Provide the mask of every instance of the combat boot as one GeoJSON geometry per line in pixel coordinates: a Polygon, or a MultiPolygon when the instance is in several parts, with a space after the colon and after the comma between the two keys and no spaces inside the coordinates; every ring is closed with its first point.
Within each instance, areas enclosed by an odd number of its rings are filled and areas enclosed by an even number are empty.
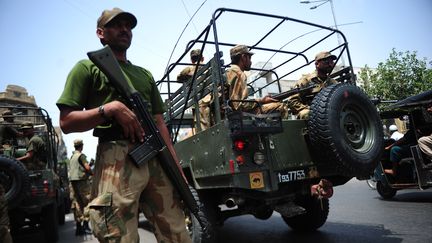
{"type": "Polygon", "coordinates": [[[76,228],[75,235],[77,236],[86,234],[85,233],[85,231],[82,225],[81,226],[81,222],[76,222],[76,228]]]}
{"type": "Polygon", "coordinates": [[[82,228],[85,234],[92,234],[92,230],[90,229],[88,221],[84,221],[83,223],[83,227],[82,228]]]}

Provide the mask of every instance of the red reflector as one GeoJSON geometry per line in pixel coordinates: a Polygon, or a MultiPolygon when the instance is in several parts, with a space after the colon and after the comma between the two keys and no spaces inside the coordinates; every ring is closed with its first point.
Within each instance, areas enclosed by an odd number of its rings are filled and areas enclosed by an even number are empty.
{"type": "Polygon", "coordinates": [[[230,171],[233,175],[234,171],[234,162],[231,158],[231,160],[229,160],[229,165],[230,171]]]}
{"type": "Polygon", "coordinates": [[[242,140],[237,140],[235,141],[234,142],[234,146],[237,151],[241,151],[244,150],[246,145],[244,141],[242,140]]]}
{"type": "Polygon", "coordinates": [[[33,187],[31,189],[31,194],[32,196],[36,196],[37,194],[37,189],[33,187]]]}
{"type": "Polygon", "coordinates": [[[239,165],[243,165],[245,162],[244,156],[242,155],[240,155],[236,157],[236,160],[239,165]]]}
{"type": "Polygon", "coordinates": [[[44,193],[47,194],[48,194],[49,190],[49,184],[47,180],[44,180],[43,185],[44,185],[43,190],[44,193]]]}

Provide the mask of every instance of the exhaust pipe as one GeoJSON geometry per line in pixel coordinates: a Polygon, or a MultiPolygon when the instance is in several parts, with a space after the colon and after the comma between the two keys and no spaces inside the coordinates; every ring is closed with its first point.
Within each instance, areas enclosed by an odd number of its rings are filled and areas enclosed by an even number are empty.
{"type": "Polygon", "coordinates": [[[244,204],[244,200],[243,198],[235,197],[230,197],[225,200],[225,205],[229,208],[231,208],[244,204]]]}

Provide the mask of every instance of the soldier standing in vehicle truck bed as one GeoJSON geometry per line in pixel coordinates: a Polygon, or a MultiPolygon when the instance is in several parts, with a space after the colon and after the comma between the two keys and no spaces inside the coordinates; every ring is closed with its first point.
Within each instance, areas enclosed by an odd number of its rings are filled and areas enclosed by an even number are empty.
{"type": "Polygon", "coordinates": [[[7,110],[2,113],[3,122],[0,125],[0,145],[7,145],[5,146],[17,145],[17,143],[16,138],[22,136],[22,132],[18,131],[13,125],[14,121],[14,117],[13,113],[9,110],[7,110]]]}
{"type": "MultiPolygon", "coordinates": [[[[210,93],[203,98],[199,100],[198,104],[199,108],[200,120],[200,125],[202,130],[205,130],[211,127],[214,123],[211,118],[210,107],[213,99],[210,93]]],[[[197,61],[201,64],[204,62],[204,57],[203,57],[200,49],[195,49],[190,52],[191,61],[193,65],[187,67],[182,70],[177,76],[177,81],[181,82],[185,82],[190,79],[191,79],[195,71],[197,61]]],[[[194,121],[196,120],[194,113],[194,121]]]]}
{"type": "Polygon", "coordinates": [[[334,66],[334,60],[338,58],[329,52],[324,51],[319,53],[315,57],[315,64],[316,70],[309,74],[303,75],[300,79],[295,85],[295,88],[301,88],[306,87],[312,84],[316,84],[317,85],[311,92],[307,92],[307,94],[296,94],[289,97],[288,102],[289,107],[292,113],[300,119],[308,119],[310,110],[309,106],[314,96],[310,94],[316,94],[323,88],[332,84],[338,83],[333,79],[328,78],[334,66]]]}
{"type": "Polygon", "coordinates": [[[16,159],[22,162],[28,170],[43,170],[46,166],[46,146],[44,141],[37,135],[35,133],[33,124],[29,122],[26,122],[21,125],[21,129],[23,133],[23,135],[30,139],[28,144],[26,154],[23,156],[16,159]]]}

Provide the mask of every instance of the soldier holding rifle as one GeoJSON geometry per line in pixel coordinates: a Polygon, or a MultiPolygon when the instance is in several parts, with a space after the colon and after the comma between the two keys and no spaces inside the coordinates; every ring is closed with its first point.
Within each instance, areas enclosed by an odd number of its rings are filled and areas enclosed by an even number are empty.
{"type": "Polygon", "coordinates": [[[295,88],[302,88],[315,83],[316,87],[306,93],[299,93],[291,96],[288,100],[288,104],[291,111],[295,116],[296,114],[299,119],[308,119],[309,117],[310,108],[309,107],[314,95],[320,91],[324,87],[337,83],[337,81],[329,78],[329,76],[334,66],[334,60],[337,59],[335,55],[332,55],[330,52],[324,51],[317,54],[315,58],[315,64],[316,70],[310,74],[304,75],[296,82],[295,88]]]}
{"type": "MultiPolygon", "coordinates": [[[[100,242],[139,242],[138,228],[138,206],[142,208],[146,217],[155,227],[154,232],[158,242],[192,242],[186,230],[184,216],[179,198],[176,194],[172,183],[168,179],[157,158],[152,159],[139,167],[134,164],[128,154],[131,149],[138,143],[144,141],[144,131],[134,112],[124,104],[127,103],[110,84],[108,79],[91,60],[79,61],[69,74],[62,94],[57,103],[60,110],[60,126],[65,133],[86,131],[94,128],[94,135],[99,137],[99,141],[92,188],[92,194],[93,200],[89,203],[90,211],[90,221],[92,225],[93,232],[100,242]],[[139,203],[141,192],[144,201],[139,203]]],[[[104,10],[97,22],[97,35],[103,45],[109,45],[118,61],[123,72],[132,86],[141,94],[148,103],[148,111],[152,114],[158,129],[174,158],[176,157],[162,114],[165,110],[163,103],[151,73],[146,69],[133,65],[126,57],[127,50],[130,46],[132,38],[132,29],[137,25],[137,18],[132,14],[116,8],[110,10],[104,10]]]]}

